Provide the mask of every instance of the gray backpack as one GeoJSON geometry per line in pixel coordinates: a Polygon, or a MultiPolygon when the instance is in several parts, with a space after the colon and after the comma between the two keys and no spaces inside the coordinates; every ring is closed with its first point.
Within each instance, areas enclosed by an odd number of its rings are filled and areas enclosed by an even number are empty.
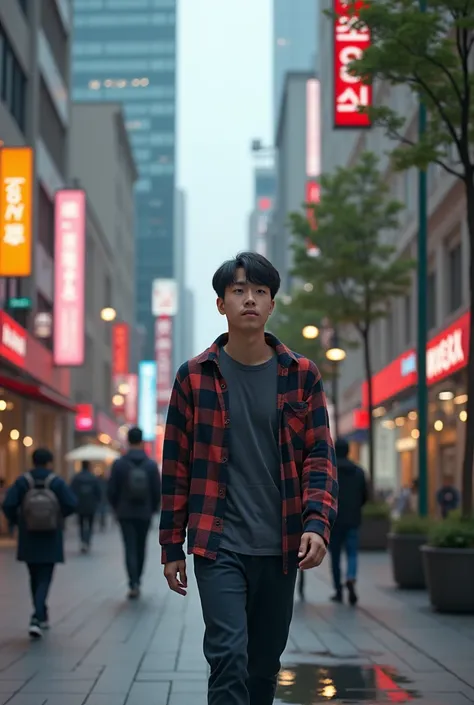
{"type": "Polygon", "coordinates": [[[57,531],[61,526],[61,509],[59,501],[56,495],[50,488],[52,482],[56,476],[53,472],[43,481],[35,481],[31,473],[26,473],[24,476],[29,484],[29,488],[23,500],[21,510],[24,523],[27,531],[36,533],[39,532],[50,532],[57,531]]]}
{"type": "Polygon", "coordinates": [[[144,466],[131,463],[127,475],[127,485],[126,496],[129,502],[133,504],[143,504],[147,501],[149,494],[149,485],[148,472],[144,466]]]}

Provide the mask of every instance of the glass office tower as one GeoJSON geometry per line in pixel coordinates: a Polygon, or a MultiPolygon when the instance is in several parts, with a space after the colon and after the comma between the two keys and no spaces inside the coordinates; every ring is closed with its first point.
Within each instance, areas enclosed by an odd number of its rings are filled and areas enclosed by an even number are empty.
{"type": "Polygon", "coordinates": [[[151,312],[151,291],[153,278],[174,277],[173,233],[174,224],[176,105],[176,0],[74,0],[74,35],[72,68],[73,98],[76,102],[93,101],[118,101],[123,103],[127,128],[139,175],[136,187],[136,301],[138,322],[146,327],[147,335],[143,353],[147,359],[154,359],[154,342],[153,319],[151,312]]]}

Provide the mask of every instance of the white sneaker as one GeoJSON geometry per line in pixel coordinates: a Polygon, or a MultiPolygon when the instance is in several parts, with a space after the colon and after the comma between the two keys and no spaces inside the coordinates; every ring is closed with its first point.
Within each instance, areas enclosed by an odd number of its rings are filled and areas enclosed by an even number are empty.
{"type": "Polygon", "coordinates": [[[30,623],[29,630],[29,636],[33,639],[41,639],[43,635],[43,633],[40,625],[37,621],[33,621],[30,623]]]}

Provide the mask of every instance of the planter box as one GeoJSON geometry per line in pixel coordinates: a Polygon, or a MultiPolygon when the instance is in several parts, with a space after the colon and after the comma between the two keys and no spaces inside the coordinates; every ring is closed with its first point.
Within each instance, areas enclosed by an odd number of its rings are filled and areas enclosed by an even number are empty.
{"type": "Polygon", "coordinates": [[[387,548],[387,536],[390,530],[390,519],[387,517],[363,517],[359,535],[359,550],[364,551],[385,551],[387,548]]]}
{"type": "Polygon", "coordinates": [[[474,613],[474,549],[454,549],[423,546],[421,550],[426,581],[432,607],[437,611],[452,613],[474,613]]]}
{"type": "Polygon", "coordinates": [[[423,567],[422,555],[420,549],[426,542],[426,536],[419,535],[397,534],[392,533],[388,535],[388,545],[391,556],[393,575],[395,583],[402,589],[424,589],[426,584],[423,567]]]}

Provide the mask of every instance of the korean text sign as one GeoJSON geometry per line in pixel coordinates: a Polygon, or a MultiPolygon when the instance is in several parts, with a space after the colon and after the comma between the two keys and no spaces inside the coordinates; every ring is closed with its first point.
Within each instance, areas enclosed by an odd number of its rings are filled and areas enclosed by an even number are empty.
{"type": "Polygon", "coordinates": [[[159,316],[155,322],[155,350],[157,366],[157,394],[158,404],[160,407],[168,405],[171,394],[171,389],[173,381],[172,377],[173,327],[173,319],[168,316],[159,316]]]}
{"type": "Polygon", "coordinates": [[[57,366],[79,366],[84,363],[85,351],[85,322],[84,318],[85,272],[85,192],[81,190],[65,190],[57,191],[55,201],[55,281],[54,304],[54,361],[57,366]]]}
{"type": "Polygon", "coordinates": [[[368,28],[355,28],[358,18],[358,13],[365,3],[357,0],[354,4],[348,0],[334,0],[333,7],[336,17],[334,21],[334,123],[336,128],[359,128],[370,127],[370,120],[367,114],[359,112],[359,107],[369,107],[372,102],[372,86],[364,84],[360,78],[350,74],[348,67],[351,62],[362,57],[364,52],[370,45],[371,40],[368,28]]]}
{"type": "Polygon", "coordinates": [[[27,277],[31,275],[32,269],[32,210],[33,150],[28,147],[4,148],[0,149],[0,177],[1,181],[0,198],[0,277],[27,277]]]}
{"type": "Polygon", "coordinates": [[[142,429],[144,441],[154,441],[156,434],[157,412],[156,406],[157,394],[157,366],[155,361],[142,361],[139,363],[138,382],[139,389],[138,394],[138,425],[142,429]]]}
{"type": "Polygon", "coordinates": [[[127,375],[129,371],[129,329],[127,323],[115,323],[113,329],[113,377],[127,375]]]}

